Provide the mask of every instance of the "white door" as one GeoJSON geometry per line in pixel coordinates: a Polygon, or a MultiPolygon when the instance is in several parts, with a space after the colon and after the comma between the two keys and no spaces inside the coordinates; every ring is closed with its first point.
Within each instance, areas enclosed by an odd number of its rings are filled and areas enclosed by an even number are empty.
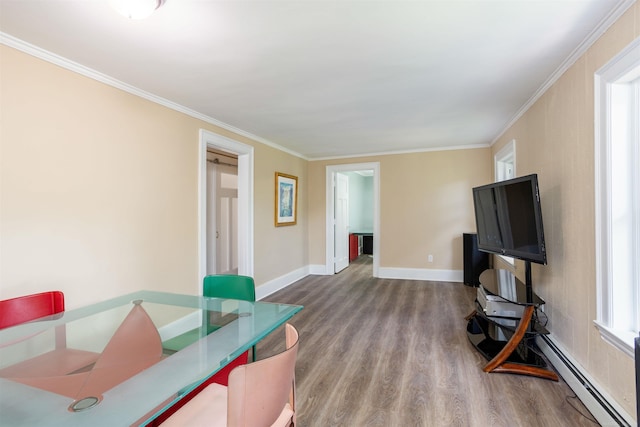
{"type": "Polygon", "coordinates": [[[216,186],[217,174],[216,165],[207,159],[206,168],[206,186],[207,190],[206,197],[206,267],[205,275],[209,275],[216,274],[216,256],[217,252],[216,245],[216,236],[217,232],[216,217],[216,186]]]}
{"type": "Polygon", "coordinates": [[[238,267],[238,184],[237,167],[220,164],[207,161],[207,186],[209,190],[207,196],[207,263],[206,274],[237,274],[238,267]]]}
{"type": "Polygon", "coordinates": [[[238,220],[238,184],[237,167],[224,165],[220,164],[215,167],[218,169],[216,184],[216,224],[217,228],[216,251],[216,271],[220,274],[238,274],[238,220]]]}
{"type": "Polygon", "coordinates": [[[335,273],[341,271],[349,265],[349,225],[348,221],[349,211],[349,207],[348,203],[349,197],[349,180],[347,175],[336,172],[335,201],[335,229],[334,233],[335,237],[334,243],[335,273]]]}

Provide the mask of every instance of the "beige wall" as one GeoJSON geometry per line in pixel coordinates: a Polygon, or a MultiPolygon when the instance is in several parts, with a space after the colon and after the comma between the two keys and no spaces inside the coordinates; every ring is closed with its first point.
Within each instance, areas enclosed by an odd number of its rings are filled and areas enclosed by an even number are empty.
{"type": "Polygon", "coordinates": [[[553,335],[622,406],[630,415],[635,415],[635,391],[633,359],[603,341],[592,322],[596,318],[594,176],[594,73],[640,34],[640,7],[637,3],[577,61],[493,147],[494,154],[511,139],[516,139],[517,175],[538,172],[549,265],[533,267],[534,290],[546,300],[549,328],[553,335]]]}
{"type": "Polygon", "coordinates": [[[254,191],[255,209],[255,260],[257,268],[255,274],[256,282],[261,283],[281,276],[308,265],[307,202],[308,197],[307,184],[307,161],[263,145],[256,145],[255,154],[256,161],[255,168],[255,187],[254,191]],[[284,173],[298,177],[298,208],[297,225],[275,227],[275,171],[284,173]]]}
{"type": "MultiPolygon", "coordinates": [[[[54,288],[66,292],[68,309],[141,288],[197,293],[197,161],[198,129],[203,128],[231,136],[216,127],[0,45],[0,299],[54,288]]],[[[640,6],[636,4],[490,149],[460,150],[308,162],[238,136],[239,141],[255,146],[255,275],[258,285],[310,264],[325,264],[325,166],[331,164],[380,161],[381,203],[380,267],[462,269],[461,233],[474,230],[471,188],[493,180],[492,155],[511,139],[517,139],[517,174],[539,173],[550,265],[534,268],[534,288],[546,299],[551,332],[595,378],[603,385],[630,414],[635,413],[632,360],[602,341],[591,321],[595,318],[593,146],[593,72],[640,34],[640,6]],[[298,226],[276,228],[273,224],[275,170],[299,176],[300,193],[298,226]],[[435,255],[433,264],[425,261],[428,253],[435,255]]]]}
{"type": "MultiPolygon", "coordinates": [[[[68,309],[140,289],[151,289],[198,294],[197,213],[197,177],[199,129],[203,128],[232,136],[214,126],[4,46],[0,45],[0,246],[0,299],[50,289],[65,291],[68,309]]],[[[255,172],[255,276],[258,285],[307,265],[307,248],[306,211],[306,192],[301,192],[298,226],[275,230],[274,225],[274,171],[299,175],[301,188],[306,185],[306,161],[244,138],[235,138],[256,148],[255,172]]]]}
{"type": "Polygon", "coordinates": [[[310,248],[310,264],[325,264],[325,186],[327,165],[374,162],[380,162],[380,267],[450,270],[462,270],[462,233],[475,230],[471,188],[493,181],[493,171],[490,148],[480,149],[443,151],[377,156],[336,160],[312,161],[309,166],[309,241],[314,243],[310,248]],[[428,253],[434,256],[433,264],[427,262],[428,253]]]}

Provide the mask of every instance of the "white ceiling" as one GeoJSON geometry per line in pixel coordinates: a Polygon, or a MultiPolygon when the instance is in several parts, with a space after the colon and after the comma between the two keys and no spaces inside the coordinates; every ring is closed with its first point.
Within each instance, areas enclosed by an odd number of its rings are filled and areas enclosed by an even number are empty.
{"type": "Polygon", "coordinates": [[[240,1],[170,0],[147,20],[138,21],[119,16],[104,0],[0,0],[0,32],[28,43],[198,113],[310,159],[382,153],[490,145],[540,92],[634,0],[592,0],[358,1],[346,0],[240,1]]]}

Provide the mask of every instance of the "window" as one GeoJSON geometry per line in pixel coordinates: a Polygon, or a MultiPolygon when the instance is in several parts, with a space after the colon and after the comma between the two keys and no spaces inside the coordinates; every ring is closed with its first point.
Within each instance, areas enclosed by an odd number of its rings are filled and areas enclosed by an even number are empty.
{"type": "Polygon", "coordinates": [[[502,148],[498,152],[494,157],[495,175],[495,181],[497,182],[507,180],[515,177],[515,140],[511,140],[502,148]]]}
{"type": "MultiPolygon", "coordinates": [[[[494,157],[495,181],[497,182],[515,178],[516,141],[513,139],[497,152],[494,157]]],[[[498,256],[511,265],[515,265],[515,259],[511,257],[507,257],[502,255],[496,255],[498,256]]]]}
{"type": "Polygon", "coordinates": [[[640,266],[637,261],[640,257],[640,167],[640,77],[640,39],[639,38],[596,73],[595,80],[596,220],[596,241],[597,325],[604,339],[633,357],[633,340],[640,329],[640,266]]]}

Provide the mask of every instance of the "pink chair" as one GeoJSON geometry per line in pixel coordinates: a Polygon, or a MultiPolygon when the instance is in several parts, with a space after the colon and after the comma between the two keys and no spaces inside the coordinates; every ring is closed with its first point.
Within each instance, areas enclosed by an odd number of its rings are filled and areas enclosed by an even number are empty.
{"type": "Polygon", "coordinates": [[[295,426],[295,364],[298,346],[298,332],[292,325],[286,324],[286,350],[272,357],[237,367],[230,373],[228,388],[215,383],[208,386],[163,423],[163,427],[203,426],[230,427],[258,427],[295,426]]]}
{"type": "Polygon", "coordinates": [[[65,308],[64,299],[64,294],[59,291],[49,291],[0,301],[0,329],[6,328],[47,316],[63,312],[65,308]]]}

